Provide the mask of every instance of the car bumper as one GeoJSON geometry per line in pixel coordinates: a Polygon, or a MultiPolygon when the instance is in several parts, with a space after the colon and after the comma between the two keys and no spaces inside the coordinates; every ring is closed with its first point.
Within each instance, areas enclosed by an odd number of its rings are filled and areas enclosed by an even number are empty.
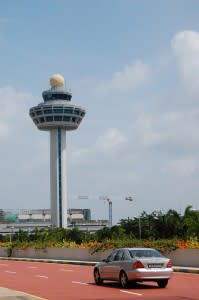
{"type": "Polygon", "coordinates": [[[129,280],[149,280],[164,279],[168,279],[172,276],[173,270],[172,270],[168,268],[162,270],[158,269],[138,269],[130,271],[127,274],[129,280]]]}

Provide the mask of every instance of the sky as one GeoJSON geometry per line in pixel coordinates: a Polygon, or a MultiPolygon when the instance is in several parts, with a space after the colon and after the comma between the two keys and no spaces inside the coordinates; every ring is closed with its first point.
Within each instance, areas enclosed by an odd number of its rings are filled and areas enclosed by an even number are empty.
{"type": "Polygon", "coordinates": [[[80,0],[6,1],[0,0],[0,157],[0,205],[2,209],[25,209],[50,208],[49,147],[49,133],[38,130],[29,116],[29,108],[43,101],[41,92],[49,88],[49,78],[57,72],[65,77],[66,88],[71,89],[73,95],[72,102],[85,108],[87,113],[77,131],[67,132],[67,150],[68,208],[91,208],[92,219],[108,219],[108,202],[100,199],[107,196],[113,202],[113,225],[122,219],[137,217],[144,211],[150,213],[156,210],[166,212],[171,208],[183,213],[186,206],[192,205],[194,209],[199,209],[199,48],[199,2],[194,0],[133,0],[80,0]],[[128,196],[134,197],[132,202],[124,200],[128,196]],[[84,195],[88,199],[79,199],[84,195]]]}

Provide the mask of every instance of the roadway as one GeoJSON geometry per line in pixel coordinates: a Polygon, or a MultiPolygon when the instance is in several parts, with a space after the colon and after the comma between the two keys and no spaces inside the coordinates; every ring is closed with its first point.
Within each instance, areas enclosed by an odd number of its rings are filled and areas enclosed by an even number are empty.
{"type": "Polygon", "coordinates": [[[169,282],[167,288],[163,289],[158,288],[156,283],[137,284],[137,286],[126,289],[121,289],[117,283],[105,282],[103,286],[96,286],[94,283],[92,273],[93,266],[37,262],[29,262],[9,260],[0,260],[0,285],[3,289],[0,288],[0,299],[6,300],[7,299],[32,299],[65,300],[63,299],[74,300],[123,300],[130,299],[153,300],[178,300],[182,299],[197,300],[199,299],[199,274],[183,273],[174,273],[172,278],[169,282]],[[13,292],[13,290],[24,292],[22,294],[13,292]]]}

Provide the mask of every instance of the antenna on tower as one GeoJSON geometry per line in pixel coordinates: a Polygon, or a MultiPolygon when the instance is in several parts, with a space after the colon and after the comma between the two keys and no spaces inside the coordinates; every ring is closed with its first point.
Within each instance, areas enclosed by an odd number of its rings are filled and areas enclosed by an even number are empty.
{"type": "Polygon", "coordinates": [[[71,94],[72,90],[72,81],[70,79],[69,84],[69,91],[71,94]]]}

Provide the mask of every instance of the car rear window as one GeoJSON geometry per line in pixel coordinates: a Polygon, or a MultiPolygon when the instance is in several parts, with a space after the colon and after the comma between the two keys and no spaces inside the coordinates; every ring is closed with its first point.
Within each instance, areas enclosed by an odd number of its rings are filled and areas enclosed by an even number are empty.
{"type": "Polygon", "coordinates": [[[140,257],[163,257],[163,255],[159,252],[155,250],[147,250],[149,249],[145,250],[144,249],[142,250],[129,250],[130,256],[133,258],[138,257],[142,258],[140,257]]]}

